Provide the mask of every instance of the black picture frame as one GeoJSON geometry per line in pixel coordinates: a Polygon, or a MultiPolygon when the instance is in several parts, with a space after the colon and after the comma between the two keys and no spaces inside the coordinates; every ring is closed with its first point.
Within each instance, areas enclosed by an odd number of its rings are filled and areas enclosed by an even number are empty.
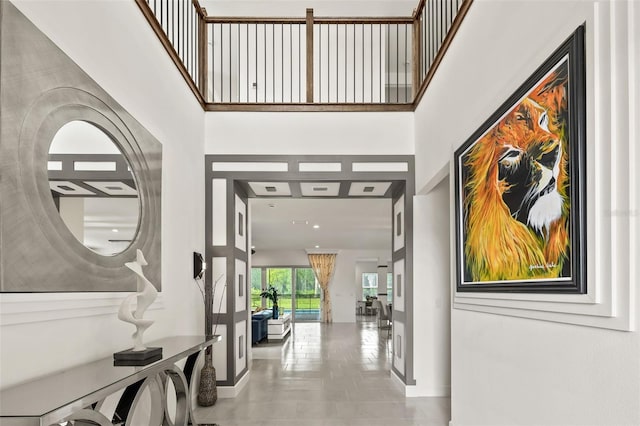
{"type": "Polygon", "coordinates": [[[193,252],[193,278],[197,280],[202,279],[205,272],[206,264],[203,257],[201,253],[193,252]]]}
{"type": "Polygon", "coordinates": [[[586,95],[584,38],[585,28],[582,24],[454,153],[455,238],[456,292],[529,293],[560,293],[583,294],[587,293],[586,272],[586,193],[585,189],[586,145],[586,95]]]}

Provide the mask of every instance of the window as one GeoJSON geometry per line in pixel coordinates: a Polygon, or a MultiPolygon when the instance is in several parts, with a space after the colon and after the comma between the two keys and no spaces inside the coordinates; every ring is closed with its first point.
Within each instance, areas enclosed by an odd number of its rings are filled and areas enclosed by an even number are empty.
{"type": "Polygon", "coordinates": [[[255,308],[262,306],[262,301],[260,295],[262,291],[262,268],[251,268],[251,306],[252,310],[255,308]]]}
{"type": "Polygon", "coordinates": [[[362,274],[362,299],[364,300],[368,296],[377,297],[378,289],[378,276],[377,272],[375,273],[366,273],[366,272],[362,274]]]}
{"type": "Polygon", "coordinates": [[[387,302],[392,304],[393,300],[393,274],[391,273],[387,273],[387,302]]]}
{"type": "Polygon", "coordinates": [[[286,267],[255,267],[251,269],[251,305],[253,310],[257,307],[271,308],[272,304],[269,300],[263,299],[260,295],[262,291],[270,286],[275,287],[279,295],[278,305],[281,312],[293,314],[296,321],[320,321],[321,289],[312,269],[308,267],[284,266],[286,267]]]}
{"type": "MultiPolygon", "coordinates": [[[[292,268],[288,267],[282,267],[280,268],[266,268],[266,287],[274,286],[278,293],[278,306],[286,313],[291,312],[292,300],[292,285],[293,279],[292,268]]],[[[267,299],[267,308],[271,308],[273,303],[267,299]]]]}
{"type": "Polygon", "coordinates": [[[295,291],[295,316],[297,321],[320,321],[320,313],[321,291],[312,268],[295,268],[295,276],[296,280],[295,291]]]}

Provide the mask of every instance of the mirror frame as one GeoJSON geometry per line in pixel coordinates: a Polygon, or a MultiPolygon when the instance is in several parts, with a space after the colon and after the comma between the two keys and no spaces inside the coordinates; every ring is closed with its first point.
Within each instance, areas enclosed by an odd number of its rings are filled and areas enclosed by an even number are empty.
{"type": "Polygon", "coordinates": [[[9,240],[24,242],[12,245],[11,250],[3,250],[3,258],[7,257],[8,262],[4,264],[5,275],[12,263],[23,264],[25,259],[33,259],[28,268],[19,274],[24,280],[17,289],[14,281],[3,280],[2,291],[41,291],[49,292],[66,291],[129,291],[135,289],[135,279],[122,265],[135,257],[136,249],[141,249],[147,258],[156,260],[149,266],[158,265],[156,273],[146,272],[152,283],[160,290],[159,258],[160,253],[161,203],[161,145],[154,140],[143,150],[138,141],[148,138],[152,135],[133,135],[134,126],[126,123],[110,108],[98,98],[84,91],[71,88],[60,88],[49,91],[42,95],[26,116],[19,136],[19,158],[20,168],[18,188],[23,194],[31,217],[37,225],[28,232],[26,227],[3,228],[3,236],[9,235],[9,240]],[[105,132],[120,149],[130,166],[138,187],[140,209],[138,230],[130,245],[121,253],[111,256],[100,255],[87,248],[73,236],[58,214],[49,187],[47,162],[50,144],[54,136],[63,125],[74,120],[86,121],[105,132]],[[44,285],[37,284],[44,276],[48,277],[44,285]],[[45,244],[32,244],[43,238],[47,240],[45,244]],[[19,230],[21,235],[10,235],[19,230]]]}
{"type": "Polygon", "coordinates": [[[149,263],[144,273],[157,289],[161,290],[161,213],[162,145],[157,139],[9,2],[0,2],[0,50],[2,69],[0,76],[0,223],[0,292],[9,293],[44,292],[116,292],[136,290],[136,277],[123,264],[135,258],[136,250],[141,249],[149,263]],[[101,256],[85,247],[69,231],[57,211],[49,189],[47,164],[49,147],[55,134],[67,121],[82,120],[92,123],[110,135],[127,159],[136,179],[141,207],[138,233],[128,248],[115,256],[101,256]]]}

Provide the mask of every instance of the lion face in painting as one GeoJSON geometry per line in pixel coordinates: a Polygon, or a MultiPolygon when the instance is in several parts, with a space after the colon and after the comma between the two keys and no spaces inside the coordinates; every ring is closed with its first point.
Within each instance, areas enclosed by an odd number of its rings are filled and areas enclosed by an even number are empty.
{"type": "Polygon", "coordinates": [[[557,75],[552,74],[537,87],[545,89],[533,92],[512,109],[462,156],[464,181],[465,280],[475,282],[556,278],[562,276],[568,263],[569,238],[567,229],[569,205],[566,193],[568,188],[566,139],[559,113],[565,105],[563,86],[559,83],[549,89],[550,84],[557,82],[557,75]]]}
{"type": "Polygon", "coordinates": [[[500,140],[503,144],[498,151],[497,165],[498,173],[496,182],[504,202],[507,206],[512,217],[538,233],[547,237],[552,223],[562,216],[563,199],[558,190],[558,184],[562,146],[561,142],[549,129],[548,112],[532,100],[527,99],[506,117],[504,129],[500,135],[500,140]]]}

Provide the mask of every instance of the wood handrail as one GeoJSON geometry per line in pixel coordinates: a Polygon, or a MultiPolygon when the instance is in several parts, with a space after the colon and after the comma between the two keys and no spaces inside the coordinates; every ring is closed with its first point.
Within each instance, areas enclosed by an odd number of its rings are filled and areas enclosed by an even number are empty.
{"type": "Polygon", "coordinates": [[[421,66],[423,53],[420,19],[424,14],[428,0],[420,0],[411,17],[315,17],[312,9],[307,9],[305,18],[273,17],[208,17],[206,9],[201,6],[198,0],[190,0],[198,16],[196,30],[200,41],[197,47],[198,57],[197,69],[198,75],[192,77],[146,0],[134,0],[158,37],[202,107],[208,111],[226,110],[233,111],[259,111],[263,110],[280,111],[400,111],[415,110],[437,70],[455,35],[474,0],[463,0],[447,33],[423,79],[421,66]],[[267,103],[250,105],[227,103],[209,103],[205,98],[208,91],[208,42],[208,24],[289,24],[306,25],[306,103],[296,104],[285,104],[267,103]],[[315,24],[322,25],[332,24],[341,25],[386,25],[412,25],[412,72],[413,102],[401,104],[314,104],[314,28],[315,24]]]}
{"type": "Polygon", "coordinates": [[[297,18],[275,17],[264,18],[256,17],[219,17],[205,16],[205,23],[220,24],[306,24],[306,18],[297,18]]]}
{"type": "Polygon", "coordinates": [[[425,7],[426,4],[426,0],[420,0],[416,8],[415,8],[411,19],[415,21],[422,12],[425,7]]]}
{"type": "Polygon", "coordinates": [[[435,58],[433,63],[429,69],[425,78],[422,83],[418,92],[414,99],[413,104],[415,110],[437,70],[454,37],[473,2],[473,0],[464,0],[446,36],[435,58]]]}
{"type": "Polygon", "coordinates": [[[205,111],[256,112],[409,112],[414,111],[415,107],[412,103],[398,104],[363,104],[317,103],[303,103],[301,104],[289,103],[207,103],[204,107],[205,111]]]}
{"type": "Polygon", "coordinates": [[[204,109],[206,103],[203,95],[192,78],[175,49],[168,38],[146,0],[134,0],[143,14],[149,24],[159,39],[161,43],[171,58],[199,103],[204,109]]]}
{"type": "Polygon", "coordinates": [[[206,9],[201,6],[198,0],[192,0],[192,4],[200,17],[200,18],[204,18],[207,16],[206,9]]]}
{"type": "Polygon", "coordinates": [[[412,24],[414,20],[410,17],[366,17],[362,18],[350,17],[315,17],[313,21],[317,24],[412,24]]]}
{"type": "MultiPolygon", "coordinates": [[[[217,17],[207,16],[204,18],[206,23],[219,24],[306,24],[306,18],[270,17],[217,17]]],[[[413,17],[366,17],[362,18],[354,17],[314,17],[314,24],[413,24],[413,17]]]]}

